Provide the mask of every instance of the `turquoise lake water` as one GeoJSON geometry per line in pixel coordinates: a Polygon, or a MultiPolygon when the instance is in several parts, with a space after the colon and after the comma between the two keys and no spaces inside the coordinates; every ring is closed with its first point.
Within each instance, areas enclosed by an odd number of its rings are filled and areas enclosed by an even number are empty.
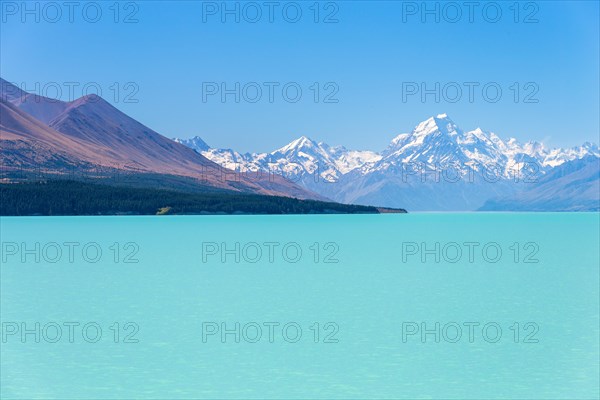
{"type": "Polygon", "coordinates": [[[516,399],[590,399],[599,397],[599,317],[600,213],[530,214],[431,214],[396,215],[99,217],[1,218],[2,263],[0,272],[2,337],[0,397],[8,399],[226,398],[339,399],[373,398],[516,399]]]}

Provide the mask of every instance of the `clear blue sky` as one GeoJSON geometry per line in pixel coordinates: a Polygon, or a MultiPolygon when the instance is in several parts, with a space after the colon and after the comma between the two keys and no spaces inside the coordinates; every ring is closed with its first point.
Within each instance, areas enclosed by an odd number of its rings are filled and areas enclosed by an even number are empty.
{"type": "MultiPolygon", "coordinates": [[[[262,15],[256,24],[244,20],[254,18],[255,10],[240,4],[240,24],[229,14],[224,24],[220,12],[208,15],[218,3],[144,1],[135,3],[139,10],[121,2],[118,23],[114,23],[113,1],[101,3],[103,15],[96,24],[85,21],[81,8],[73,11],[74,23],[69,22],[68,9],[61,10],[63,16],[54,24],[55,9],[40,9],[40,23],[35,23],[35,15],[23,15],[2,3],[0,76],[8,80],[29,85],[57,82],[67,90],[63,82],[99,82],[106,100],[167,137],[201,136],[213,147],[232,147],[241,151],[270,151],[301,135],[352,148],[382,150],[393,136],[409,130],[426,117],[446,112],[464,129],[484,128],[505,137],[539,140],[551,146],[571,146],[599,139],[599,6],[597,1],[548,1],[520,3],[516,24],[513,2],[497,3],[502,12],[499,22],[492,23],[496,9],[490,6],[484,14],[482,1],[470,20],[469,9],[460,1],[462,17],[452,24],[457,11],[440,2],[439,23],[433,15],[412,14],[414,5],[420,8],[421,2],[346,1],[320,4],[319,23],[314,23],[314,2],[298,2],[303,13],[298,23],[292,23],[295,9],[286,2],[279,2],[269,23],[269,9],[262,5],[262,15]],[[279,85],[270,104],[266,85],[258,103],[236,102],[231,94],[223,104],[218,96],[211,96],[203,103],[203,82],[226,82],[229,87],[250,82],[298,82],[304,94],[296,104],[285,101],[279,85]],[[478,82],[471,104],[466,85],[459,100],[451,103],[456,94],[451,85],[438,104],[431,94],[423,102],[418,94],[403,99],[403,82],[424,82],[431,88],[451,82],[478,82]],[[336,82],[338,103],[313,102],[312,83],[336,82]],[[132,90],[121,88],[121,97],[115,102],[112,83],[135,82],[140,91],[133,97],[139,103],[124,103],[123,95],[132,90]],[[496,104],[485,100],[481,88],[487,82],[496,82],[504,92],[496,104]],[[525,96],[537,89],[537,103],[524,103],[525,96]],[[514,82],[520,83],[519,101],[514,103],[514,82]],[[133,12],[137,23],[123,23],[123,19],[133,12]],[[331,13],[338,23],[322,22],[331,13]],[[523,23],[527,17],[538,22],[523,23]],[[536,86],[522,87],[532,81],[536,86]],[[281,9],[288,4],[287,15],[281,9]]],[[[94,20],[94,8],[88,8],[87,20],[94,20]]],[[[321,99],[334,89],[321,87],[321,99]]],[[[251,86],[247,96],[254,97],[251,86]]]]}

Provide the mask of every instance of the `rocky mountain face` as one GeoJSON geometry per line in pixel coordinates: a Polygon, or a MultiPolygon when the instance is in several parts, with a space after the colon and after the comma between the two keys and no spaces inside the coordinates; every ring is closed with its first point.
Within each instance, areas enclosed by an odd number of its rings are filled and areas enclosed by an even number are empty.
{"type": "MultiPolygon", "coordinates": [[[[332,146],[303,137],[269,153],[242,154],[230,149],[213,149],[198,137],[174,140],[195,150],[209,159],[227,168],[243,171],[260,171],[282,175],[308,189],[340,202],[391,207],[403,207],[409,210],[438,211],[463,211],[494,207],[487,201],[498,198],[513,198],[523,191],[534,195],[544,180],[552,179],[554,170],[565,163],[589,158],[593,160],[600,157],[598,146],[590,143],[567,149],[546,149],[543,144],[536,142],[519,143],[514,137],[504,140],[494,133],[481,130],[463,131],[444,113],[421,122],[409,133],[403,133],[393,138],[387,148],[380,152],[349,150],[342,146],[332,146]]],[[[554,209],[549,203],[548,210],[554,209]]],[[[596,198],[600,198],[596,190],[596,198]]]]}

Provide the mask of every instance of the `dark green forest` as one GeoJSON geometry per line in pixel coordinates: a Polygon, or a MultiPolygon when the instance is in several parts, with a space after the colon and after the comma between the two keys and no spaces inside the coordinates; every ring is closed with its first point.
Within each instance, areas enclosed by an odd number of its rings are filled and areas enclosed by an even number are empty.
{"type": "Polygon", "coordinates": [[[347,214],[360,213],[379,213],[379,209],[372,207],[281,197],[231,193],[188,193],[171,190],[114,186],[62,180],[51,180],[44,182],[35,182],[0,184],[0,216],[30,216],[34,215],[55,216],[84,215],[121,215],[212,214],[308,214],[343,213],[347,214]]]}

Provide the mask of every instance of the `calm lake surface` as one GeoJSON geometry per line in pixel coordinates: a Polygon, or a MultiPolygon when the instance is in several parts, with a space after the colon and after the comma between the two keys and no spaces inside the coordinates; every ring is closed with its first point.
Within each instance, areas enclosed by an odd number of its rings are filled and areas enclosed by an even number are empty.
{"type": "Polygon", "coordinates": [[[397,215],[103,217],[1,218],[1,395],[2,399],[236,398],[328,398],[584,399],[599,398],[599,249],[600,213],[528,214],[435,214],[397,215]]]}

